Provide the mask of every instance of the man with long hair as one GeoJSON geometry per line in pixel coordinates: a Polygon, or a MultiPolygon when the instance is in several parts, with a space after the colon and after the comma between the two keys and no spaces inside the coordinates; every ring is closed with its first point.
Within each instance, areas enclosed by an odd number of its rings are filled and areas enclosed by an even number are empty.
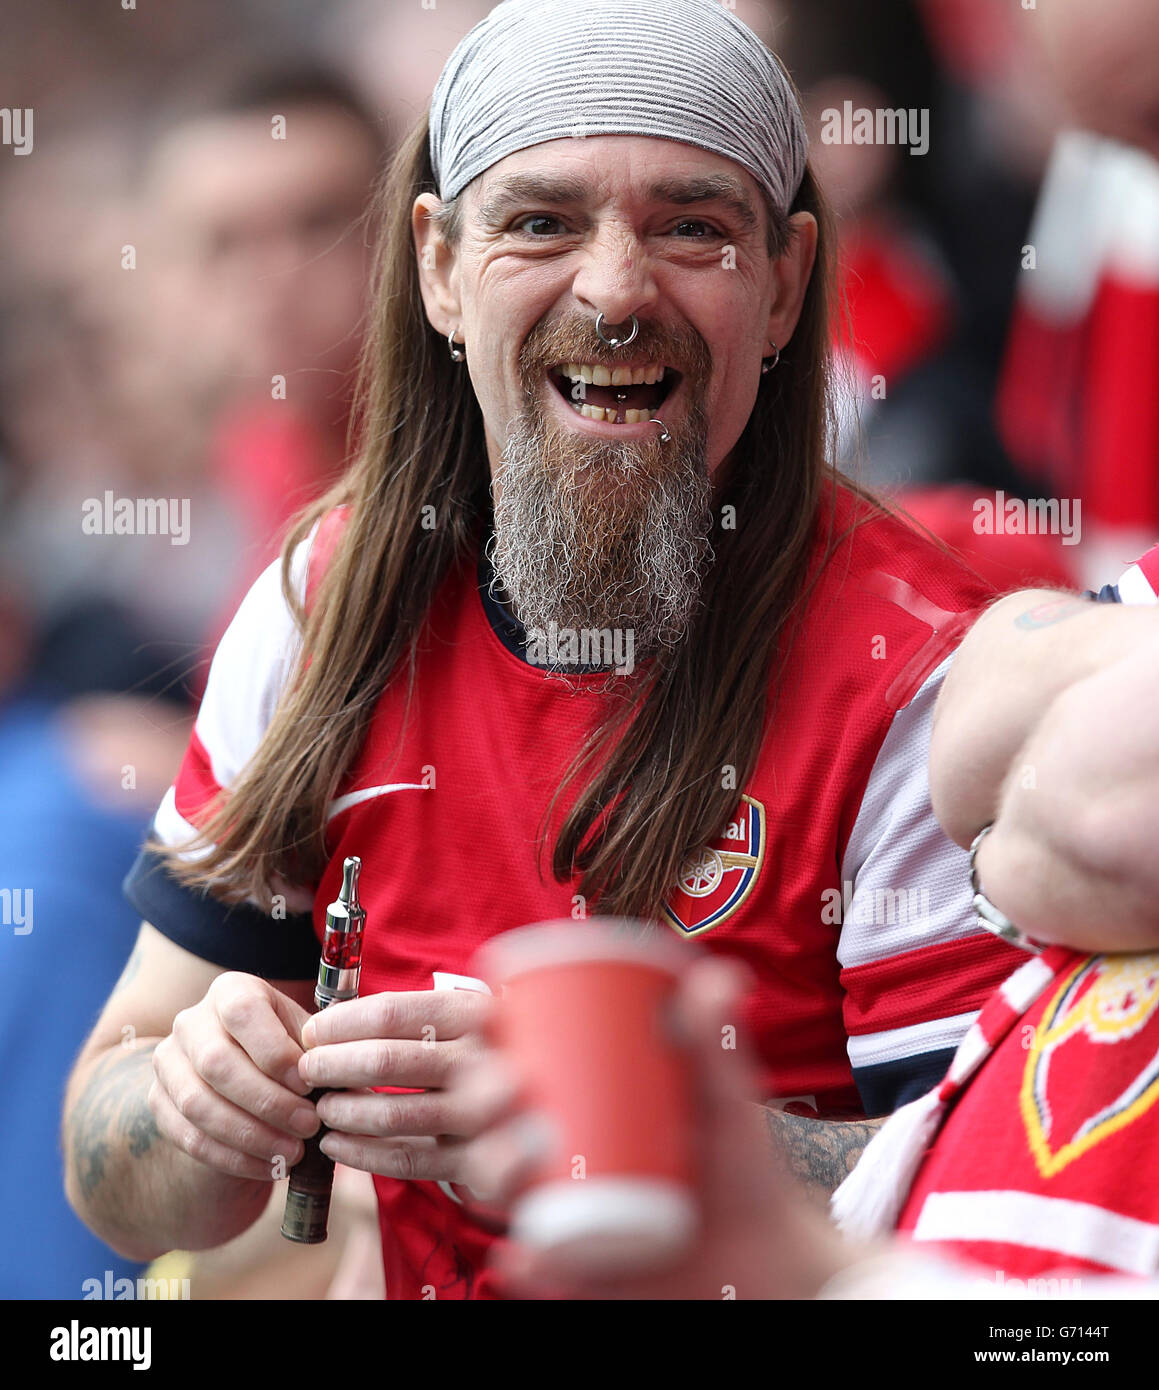
{"type": "Polygon", "coordinates": [[[925,768],[931,709],[956,644],[992,594],[959,564],[829,467],[829,218],[809,168],[798,96],[778,59],[714,0],[505,0],[460,43],[381,189],[382,249],[363,377],[360,456],[348,476],[302,518],[220,642],[188,754],[126,888],[145,920],[136,954],[75,1066],[64,1113],[69,1192],[79,1212],[115,1246],[141,1255],[216,1244],[251,1225],[321,1122],[330,1157],[376,1174],[389,1297],[491,1297],[502,1290],[487,1261],[503,1221],[462,1186],[462,1155],[480,1120],[448,1097],[462,1062],[481,1052],[487,985],[470,975],[474,949],[493,934],[530,921],[594,913],[638,918],[746,963],[754,983],[739,1020],[755,1040],[770,1126],[813,1188],[828,1193],[851,1167],[873,1123],[937,1079],[985,996],[1018,962],[1017,952],[974,926],[965,854],[942,835],[931,813],[925,768]],[[308,1018],[322,924],[348,854],[363,860],[363,996],[308,1018]]]}

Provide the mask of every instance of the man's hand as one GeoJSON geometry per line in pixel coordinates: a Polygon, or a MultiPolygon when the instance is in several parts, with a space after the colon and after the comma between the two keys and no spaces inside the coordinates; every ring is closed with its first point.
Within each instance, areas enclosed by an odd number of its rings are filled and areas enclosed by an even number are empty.
{"type": "Polygon", "coordinates": [[[338,1088],[318,1100],[317,1114],[330,1131],[321,1142],[323,1153],[346,1166],[401,1179],[461,1182],[463,1142],[477,1133],[482,1122],[473,1098],[448,1090],[461,1067],[484,1052],[482,1029],[493,1002],[489,996],[470,990],[428,990],[409,992],[387,992],[334,1005],[309,1019],[301,1034],[306,1051],[298,1066],[303,1086],[338,1088]],[[366,1088],[386,1086],[421,1089],[421,1094],[382,1094],[366,1088]]]}
{"type": "Polygon", "coordinates": [[[170,1249],[197,1250],[221,1246],[250,1227],[268,1204],[276,1177],[302,1152],[301,1140],[286,1129],[295,1110],[306,1110],[299,1133],[315,1132],[318,1123],[296,1072],[300,1031],[314,984],[296,979],[270,982],[231,972],[195,956],[143,921],[133,953],[70,1073],[62,1115],[66,1192],[77,1214],[110,1246],[133,1259],[149,1260],[170,1249]]]}
{"type": "MultiPolygon", "coordinates": [[[[498,1260],[516,1296],[636,1299],[808,1298],[862,1253],[838,1235],[825,1214],[804,1197],[770,1143],[770,1130],[758,1100],[757,1068],[745,1050],[721,1047],[722,1027],[734,1022],[747,982],[733,963],[713,957],[690,965],[677,999],[678,1015],[688,1040],[688,1072],[694,1088],[702,1225],[694,1246],[679,1262],[661,1272],[596,1282],[565,1278],[546,1258],[510,1244],[498,1246],[498,1260]]],[[[493,1051],[461,1072],[450,1100],[472,1112],[482,1131],[464,1148],[461,1170],[468,1185],[485,1200],[510,1201],[541,1160],[544,1130],[520,1099],[520,1082],[509,1059],[493,1051]]]]}
{"type": "Polygon", "coordinates": [[[159,1130],[177,1148],[211,1168],[236,1178],[275,1180],[303,1155],[303,1139],[315,1133],[320,1123],[313,1107],[303,1099],[310,1089],[300,1076],[301,1028],[310,1016],[301,1006],[258,977],[229,971],[216,977],[201,1002],[176,1014],[171,1034],[159,1043],[154,1054],[154,1079],[148,1102],[159,1130]]]}

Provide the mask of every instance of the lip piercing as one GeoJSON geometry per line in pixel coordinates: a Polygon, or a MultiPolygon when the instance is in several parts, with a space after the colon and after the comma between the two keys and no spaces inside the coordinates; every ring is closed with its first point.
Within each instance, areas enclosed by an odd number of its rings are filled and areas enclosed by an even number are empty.
{"type": "Polygon", "coordinates": [[[652,418],[649,422],[660,426],[661,433],[659,439],[662,444],[670,442],[671,437],[663,421],[658,418],[652,418]]]}
{"type": "Polygon", "coordinates": [[[638,321],[635,315],[631,314],[631,332],[625,337],[620,337],[615,335],[605,336],[603,329],[605,317],[601,311],[597,316],[595,323],[595,332],[600,341],[606,345],[615,348],[628,345],[637,337],[639,326],[638,321]]]}

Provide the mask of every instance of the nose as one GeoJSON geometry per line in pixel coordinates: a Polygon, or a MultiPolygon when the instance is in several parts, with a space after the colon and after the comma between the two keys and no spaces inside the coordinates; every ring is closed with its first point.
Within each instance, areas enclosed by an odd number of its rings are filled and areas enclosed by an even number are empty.
{"type": "Polygon", "coordinates": [[[603,313],[604,331],[607,336],[628,336],[632,314],[641,316],[656,302],[657,292],[646,253],[631,230],[619,225],[601,229],[586,247],[582,263],[575,276],[572,288],[576,300],[594,316],[603,313]]]}

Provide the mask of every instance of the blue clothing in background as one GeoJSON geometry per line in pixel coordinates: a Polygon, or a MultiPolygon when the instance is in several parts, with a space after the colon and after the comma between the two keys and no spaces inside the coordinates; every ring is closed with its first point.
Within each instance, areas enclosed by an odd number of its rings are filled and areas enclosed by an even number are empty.
{"type": "Polygon", "coordinates": [[[0,1192],[4,1193],[0,1255],[0,1297],[81,1299],[86,1279],[135,1277],[145,1266],[116,1255],[78,1220],[65,1199],[59,1133],[64,1084],[76,1056],[132,950],[140,920],[122,896],[121,882],[148,828],[137,811],[121,815],[96,805],[65,762],[50,704],[27,701],[0,708],[0,891],[0,914],[4,991],[0,1007],[0,1132],[0,1192]],[[12,919],[24,914],[31,889],[31,932],[12,919]]]}

